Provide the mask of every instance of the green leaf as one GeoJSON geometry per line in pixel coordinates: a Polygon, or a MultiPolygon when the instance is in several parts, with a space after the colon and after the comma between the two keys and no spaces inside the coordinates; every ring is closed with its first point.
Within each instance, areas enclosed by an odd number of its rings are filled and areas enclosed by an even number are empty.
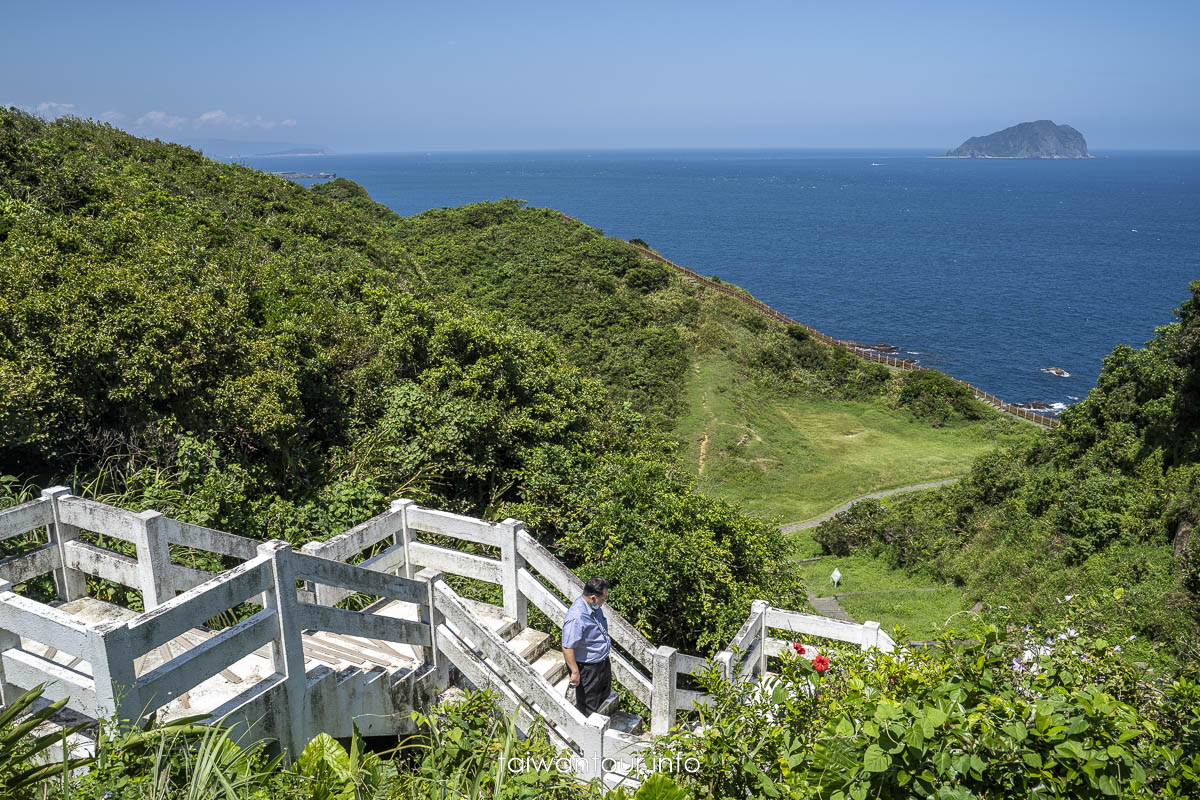
{"type": "Polygon", "coordinates": [[[1028,731],[1025,725],[1018,721],[1004,726],[1003,730],[1008,736],[1018,742],[1023,742],[1028,736],[1028,731]]]}
{"type": "Polygon", "coordinates": [[[835,729],[836,735],[843,737],[853,737],[855,733],[855,727],[848,717],[842,716],[835,729]]]}
{"type": "Polygon", "coordinates": [[[925,736],[922,726],[914,725],[909,728],[905,737],[905,741],[908,746],[918,750],[923,750],[925,740],[925,736]]]}
{"type": "Polygon", "coordinates": [[[929,721],[934,727],[939,727],[944,724],[948,717],[946,713],[934,705],[924,710],[925,719],[929,721]]]}
{"type": "Polygon", "coordinates": [[[891,765],[891,758],[877,744],[873,744],[868,747],[864,753],[863,760],[864,769],[869,772],[878,773],[886,771],[891,765]]]}
{"type": "Polygon", "coordinates": [[[1035,752],[1026,752],[1022,754],[1022,759],[1026,764],[1035,769],[1041,769],[1043,765],[1043,761],[1040,755],[1035,752]]]}

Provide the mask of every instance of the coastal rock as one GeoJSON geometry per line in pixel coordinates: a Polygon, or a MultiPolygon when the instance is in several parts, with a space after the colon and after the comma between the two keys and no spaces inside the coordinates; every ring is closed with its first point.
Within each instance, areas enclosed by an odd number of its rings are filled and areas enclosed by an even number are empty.
{"type": "Polygon", "coordinates": [[[900,353],[900,347],[887,344],[866,344],[850,340],[849,344],[854,347],[885,353],[891,354],[900,353]]]}
{"type": "Polygon", "coordinates": [[[1043,368],[1041,371],[1061,377],[1070,377],[1070,373],[1060,367],[1052,366],[1053,367],[1043,368]]]}
{"type": "Polygon", "coordinates": [[[957,148],[947,153],[947,157],[972,158],[1039,158],[1062,159],[1091,158],[1084,138],[1079,131],[1068,125],[1057,125],[1048,119],[1032,122],[1025,122],[985,136],[971,137],[957,148]]]}

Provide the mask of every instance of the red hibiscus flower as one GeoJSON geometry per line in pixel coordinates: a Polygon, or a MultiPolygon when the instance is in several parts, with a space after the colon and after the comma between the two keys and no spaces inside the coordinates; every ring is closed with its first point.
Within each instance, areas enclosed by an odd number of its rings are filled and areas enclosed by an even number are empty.
{"type": "Polygon", "coordinates": [[[804,655],[806,652],[805,648],[798,642],[793,642],[792,645],[795,651],[799,655],[804,655]]]}
{"type": "Polygon", "coordinates": [[[830,667],[830,662],[828,658],[823,655],[817,655],[813,660],[812,664],[814,669],[819,673],[823,673],[830,667]]]}

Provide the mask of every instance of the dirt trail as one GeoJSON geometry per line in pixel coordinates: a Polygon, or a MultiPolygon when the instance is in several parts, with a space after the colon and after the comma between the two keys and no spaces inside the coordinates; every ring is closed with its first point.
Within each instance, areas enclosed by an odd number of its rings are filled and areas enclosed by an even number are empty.
{"type": "Polygon", "coordinates": [[[700,442],[699,456],[698,471],[698,475],[702,475],[704,469],[707,446],[709,438],[706,432],[700,442]]]}
{"type": "Polygon", "coordinates": [[[785,533],[789,533],[817,526],[848,509],[859,502],[871,499],[879,499],[900,493],[936,488],[957,482],[960,478],[952,478],[944,480],[908,486],[867,494],[844,503],[826,514],[811,520],[781,526],[780,530],[785,533]]]}

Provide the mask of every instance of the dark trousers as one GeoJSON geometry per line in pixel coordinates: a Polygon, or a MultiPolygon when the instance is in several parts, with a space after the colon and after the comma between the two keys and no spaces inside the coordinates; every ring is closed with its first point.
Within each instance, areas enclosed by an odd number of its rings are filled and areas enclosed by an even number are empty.
{"type": "Polygon", "coordinates": [[[596,662],[578,664],[580,676],[580,680],[575,693],[575,703],[578,710],[585,716],[598,711],[611,693],[612,681],[611,664],[609,658],[596,662]]]}

